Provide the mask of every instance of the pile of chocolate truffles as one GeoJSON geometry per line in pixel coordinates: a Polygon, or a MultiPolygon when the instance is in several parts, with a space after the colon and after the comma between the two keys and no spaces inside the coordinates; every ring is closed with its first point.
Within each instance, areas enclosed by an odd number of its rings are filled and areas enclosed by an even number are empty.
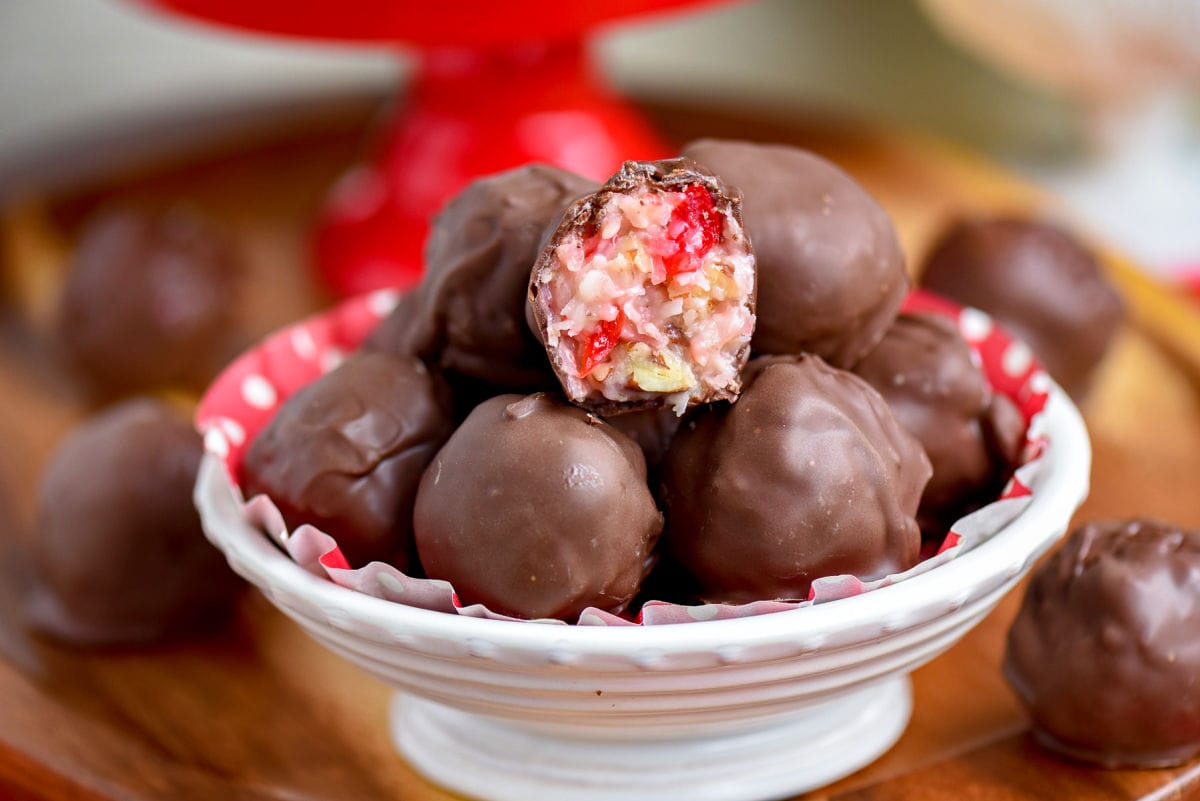
{"type": "Polygon", "coordinates": [[[898,240],[886,213],[864,189],[834,165],[808,152],[783,146],[703,139],[686,146],[680,159],[628,163],[603,186],[555,168],[536,164],[479,180],[450,202],[435,221],[426,249],[426,275],[351,359],[290,399],[249,447],[239,475],[247,495],[268,494],[292,528],[310,522],[333,535],[352,566],[383,559],[410,574],[450,581],[461,599],[513,617],[575,619],[588,607],[628,614],[649,597],[681,603],[805,599],[815,578],[848,573],[867,581],[908,569],[920,559],[923,537],[941,539],[950,520],[994,498],[1014,467],[1025,428],[1019,412],[991,390],[954,325],[898,312],[910,285],[898,240]]]}
{"type": "Polygon", "coordinates": [[[237,249],[220,228],[184,205],[162,208],[102,207],[85,223],[64,277],[52,336],[57,354],[97,409],[60,444],[42,477],[26,619],[34,629],[68,644],[88,646],[130,645],[181,637],[226,621],[243,585],[205,538],[191,496],[204,445],[188,419],[188,392],[203,388],[237,344],[239,327],[232,315],[240,267],[237,249]]]}

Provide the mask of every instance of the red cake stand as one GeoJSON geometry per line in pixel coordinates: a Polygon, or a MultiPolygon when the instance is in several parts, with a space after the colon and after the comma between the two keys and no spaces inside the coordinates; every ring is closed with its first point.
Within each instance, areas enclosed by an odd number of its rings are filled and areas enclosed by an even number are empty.
{"type": "Polygon", "coordinates": [[[142,0],[193,18],[253,31],[329,40],[399,43],[420,48],[421,59],[405,103],[385,122],[371,161],[351,169],[334,187],[316,225],[314,242],[317,270],[331,289],[344,296],[382,287],[412,285],[422,273],[421,252],[431,216],[473,178],[533,161],[549,162],[601,180],[627,159],[660,158],[670,151],[636,112],[605,86],[584,49],[588,31],[614,20],[681,7],[713,4],[723,0],[605,0],[601,3],[560,0],[451,0],[447,2],[409,3],[396,0],[250,0],[142,0]]]}

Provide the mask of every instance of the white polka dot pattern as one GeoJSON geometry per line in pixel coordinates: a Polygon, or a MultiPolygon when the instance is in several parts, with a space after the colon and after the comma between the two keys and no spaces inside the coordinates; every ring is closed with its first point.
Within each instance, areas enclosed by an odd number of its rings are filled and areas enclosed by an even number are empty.
{"type": "Polygon", "coordinates": [[[345,358],[345,353],[337,348],[328,348],[321,356],[319,360],[322,373],[327,373],[337,368],[345,358]]]}
{"type": "Polygon", "coordinates": [[[1002,359],[1002,366],[1005,372],[1016,379],[1030,369],[1033,361],[1032,352],[1024,343],[1017,341],[1012,341],[1005,350],[1002,359]]]}
{"type": "Polygon", "coordinates": [[[245,443],[246,439],[246,433],[244,427],[236,421],[227,417],[218,418],[215,422],[233,445],[241,445],[245,443]]]}
{"type": "Polygon", "coordinates": [[[989,336],[994,328],[992,318],[987,314],[974,308],[967,308],[962,311],[959,320],[959,329],[962,336],[969,342],[978,342],[989,336]]]}
{"type": "Polygon", "coordinates": [[[290,337],[290,341],[293,349],[298,357],[304,360],[310,360],[316,357],[317,353],[317,346],[311,334],[306,328],[300,327],[293,329],[290,337]]]}
{"type": "Polygon", "coordinates": [[[1049,392],[1051,388],[1052,382],[1048,374],[1043,370],[1037,370],[1031,377],[1029,383],[1031,391],[1037,394],[1045,394],[1049,392]]]}
{"type": "Polygon", "coordinates": [[[397,305],[401,295],[398,291],[391,289],[384,289],[373,292],[369,295],[367,300],[370,311],[381,318],[386,317],[397,305]]]}
{"type": "Polygon", "coordinates": [[[210,427],[204,433],[204,445],[206,452],[210,453],[222,458],[228,455],[229,451],[229,443],[224,433],[217,427],[210,427]]]}
{"type": "Polygon", "coordinates": [[[264,410],[273,408],[277,401],[277,393],[273,385],[261,375],[252,374],[243,378],[241,390],[243,399],[251,406],[257,409],[264,410]]]}

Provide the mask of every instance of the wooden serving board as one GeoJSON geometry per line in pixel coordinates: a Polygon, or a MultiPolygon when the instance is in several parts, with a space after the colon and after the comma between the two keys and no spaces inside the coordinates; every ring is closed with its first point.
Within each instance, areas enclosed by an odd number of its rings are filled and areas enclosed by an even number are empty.
{"type": "MultiPolygon", "coordinates": [[[[247,592],[232,627],[217,637],[145,649],[82,652],[45,642],[23,632],[20,612],[38,476],[57,441],[89,412],[88,400],[56,364],[45,334],[58,270],[83,218],[101,202],[184,198],[231,228],[248,259],[240,325],[245,342],[327,302],[310,283],[304,248],[306,227],[330,181],[353,159],[369,108],[309,121],[302,130],[156,167],[105,186],[15,203],[0,211],[8,286],[22,301],[0,313],[0,497],[0,574],[0,799],[129,801],[211,799],[406,799],[428,801],[451,797],[414,773],[393,751],[385,727],[389,689],[311,641],[256,593],[247,592]]],[[[879,761],[810,798],[847,799],[1161,799],[1200,796],[1200,764],[1159,771],[1098,771],[1065,763],[1042,752],[1028,736],[1028,722],[999,673],[1005,634],[1020,600],[1015,593],[958,645],[914,674],[915,712],[903,739],[879,761]]],[[[1200,472],[1200,320],[1188,307],[1111,259],[1110,264],[1131,303],[1131,321],[1108,358],[1085,408],[1095,451],[1093,490],[1080,518],[1150,515],[1200,528],[1195,478],[1200,472]]],[[[836,160],[866,184],[893,214],[912,261],[917,262],[937,230],[954,215],[971,212],[1042,212],[1045,200],[1028,187],[962,153],[920,139],[708,113],[652,104],[662,129],[680,141],[704,134],[801,143],[836,160]]]]}

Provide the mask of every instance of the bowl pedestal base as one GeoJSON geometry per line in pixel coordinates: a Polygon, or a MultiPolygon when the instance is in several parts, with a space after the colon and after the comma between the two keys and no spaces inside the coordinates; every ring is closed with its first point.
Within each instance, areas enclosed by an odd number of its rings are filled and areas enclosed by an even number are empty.
{"type": "Polygon", "coordinates": [[[893,676],[843,695],[749,728],[743,719],[733,728],[696,728],[661,736],[650,721],[644,727],[632,722],[628,728],[533,724],[470,713],[407,694],[396,695],[390,720],[394,743],[412,765],[434,783],[466,796],[487,801],[610,801],[615,798],[666,801],[761,801],[784,798],[829,784],[874,761],[898,740],[911,715],[911,691],[908,676],[893,676]]]}

